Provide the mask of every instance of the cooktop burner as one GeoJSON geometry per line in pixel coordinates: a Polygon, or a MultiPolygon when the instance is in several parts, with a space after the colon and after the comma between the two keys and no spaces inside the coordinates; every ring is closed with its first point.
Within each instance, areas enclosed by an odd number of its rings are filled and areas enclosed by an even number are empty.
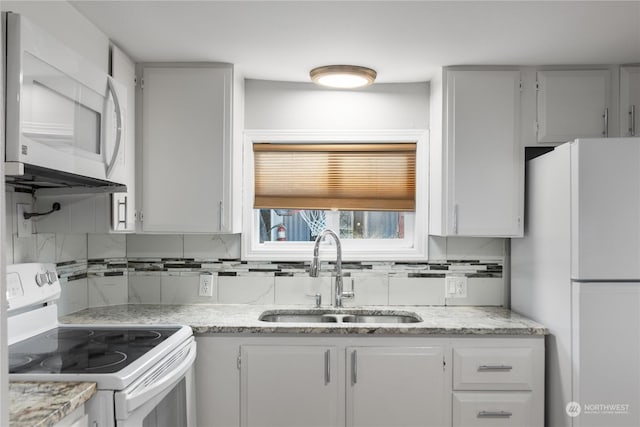
{"type": "Polygon", "coordinates": [[[10,373],[113,373],[121,370],[176,332],[180,328],[172,327],[156,327],[152,329],[123,327],[119,328],[63,327],[53,329],[9,346],[9,363],[10,373]]]}

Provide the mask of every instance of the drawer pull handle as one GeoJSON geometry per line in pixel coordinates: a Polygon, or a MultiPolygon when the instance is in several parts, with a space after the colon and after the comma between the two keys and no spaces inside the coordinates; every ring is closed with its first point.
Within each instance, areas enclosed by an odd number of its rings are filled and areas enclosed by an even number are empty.
{"type": "Polygon", "coordinates": [[[504,411],[480,411],[477,416],[477,418],[501,418],[501,419],[513,417],[511,416],[514,415],[510,412],[504,411]]]}
{"type": "Polygon", "coordinates": [[[489,371],[510,371],[514,368],[513,367],[509,365],[482,365],[478,366],[478,372],[489,371]]]}

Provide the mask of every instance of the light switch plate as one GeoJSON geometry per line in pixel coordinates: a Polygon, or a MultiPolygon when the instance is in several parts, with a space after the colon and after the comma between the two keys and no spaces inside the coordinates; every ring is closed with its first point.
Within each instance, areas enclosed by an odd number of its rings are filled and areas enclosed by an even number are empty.
{"type": "Polygon", "coordinates": [[[213,274],[201,274],[199,284],[199,296],[206,297],[213,297],[213,274]]]}
{"type": "Polygon", "coordinates": [[[19,238],[24,238],[32,236],[32,219],[24,219],[23,213],[32,211],[32,205],[25,203],[19,203],[16,205],[17,211],[17,233],[19,238]]]}
{"type": "Polygon", "coordinates": [[[445,294],[447,298],[467,298],[467,276],[449,276],[445,278],[445,294]]]}

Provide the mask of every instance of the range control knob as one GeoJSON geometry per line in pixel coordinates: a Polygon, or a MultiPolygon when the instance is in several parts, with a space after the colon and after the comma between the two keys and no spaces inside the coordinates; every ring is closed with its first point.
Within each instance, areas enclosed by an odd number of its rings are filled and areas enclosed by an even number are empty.
{"type": "Polygon", "coordinates": [[[36,284],[40,287],[41,287],[48,283],[47,273],[37,273],[35,277],[36,284]]]}
{"type": "Polygon", "coordinates": [[[46,275],[47,277],[48,284],[52,285],[54,283],[57,281],[58,277],[55,271],[47,271],[46,275]]]}

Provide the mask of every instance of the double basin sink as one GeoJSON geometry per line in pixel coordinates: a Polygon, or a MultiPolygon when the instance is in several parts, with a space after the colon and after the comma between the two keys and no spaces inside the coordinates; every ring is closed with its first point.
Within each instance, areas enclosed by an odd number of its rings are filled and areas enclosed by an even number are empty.
{"type": "Polygon", "coordinates": [[[265,322],[284,323],[328,323],[332,324],[341,323],[393,324],[406,323],[417,323],[423,321],[417,314],[409,312],[393,311],[367,310],[329,309],[316,309],[302,310],[275,310],[263,312],[258,319],[265,322]]]}

